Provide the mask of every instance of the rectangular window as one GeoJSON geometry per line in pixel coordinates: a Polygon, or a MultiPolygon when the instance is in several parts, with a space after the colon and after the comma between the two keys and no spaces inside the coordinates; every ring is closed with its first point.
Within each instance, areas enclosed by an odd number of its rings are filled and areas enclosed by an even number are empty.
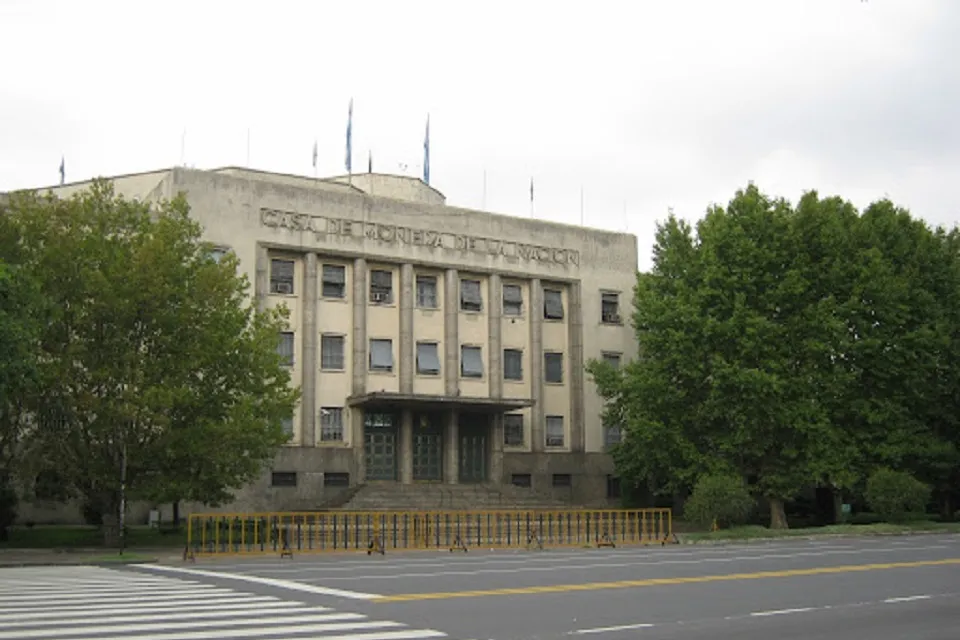
{"type": "Polygon", "coordinates": [[[504,349],[503,354],[503,365],[504,367],[503,376],[505,380],[510,380],[519,381],[523,379],[522,361],[523,357],[523,352],[518,349],[504,349]]]}
{"type": "Polygon", "coordinates": [[[325,298],[336,298],[341,299],[346,297],[346,268],[341,265],[329,265],[325,264],[322,268],[322,288],[321,295],[325,298]]]}
{"type": "Polygon", "coordinates": [[[504,284],[502,293],[503,313],[506,316],[518,316],[522,315],[523,305],[522,289],[519,285],[511,284],[504,284]]]}
{"type": "Polygon", "coordinates": [[[622,438],[622,430],[620,425],[604,425],[604,440],[605,448],[609,449],[621,442],[622,438]]]}
{"type": "Polygon", "coordinates": [[[607,498],[612,499],[616,499],[621,497],[621,483],[620,478],[612,475],[607,475],[607,498]]]}
{"type": "Polygon", "coordinates": [[[289,438],[293,438],[293,416],[282,419],[281,424],[284,435],[285,433],[289,438]]]}
{"type": "Polygon", "coordinates": [[[280,335],[277,350],[281,358],[281,362],[282,366],[294,366],[294,332],[281,332],[280,335]]]}
{"type": "Polygon", "coordinates": [[[438,349],[438,344],[434,342],[418,342],[416,346],[416,359],[417,373],[424,375],[439,375],[440,371],[440,363],[438,349]]]}
{"type": "Polygon", "coordinates": [[[602,357],[603,361],[611,366],[616,369],[620,369],[621,359],[621,354],[617,353],[609,352],[603,352],[602,357]]]}
{"type": "Polygon", "coordinates": [[[324,487],[349,487],[350,480],[350,474],[346,472],[325,472],[323,475],[323,481],[324,487]]]}
{"type": "Polygon", "coordinates": [[[482,310],[481,282],[478,280],[460,280],[460,308],[464,311],[478,312],[482,310]]]}
{"type": "Polygon", "coordinates": [[[343,441],[344,430],[343,423],[343,407],[321,407],[320,412],[321,441],[326,442],[338,442],[343,441]]]}
{"type": "Polygon", "coordinates": [[[481,347],[475,346],[461,346],[461,376],[465,378],[482,378],[484,370],[481,347]]]}
{"type": "Polygon", "coordinates": [[[330,370],[341,371],[345,369],[345,337],[341,335],[325,334],[321,336],[321,370],[330,370]]]}
{"type": "Polygon", "coordinates": [[[532,479],[531,474],[527,473],[523,473],[519,474],[511,474],[511,484],[514,486],[528,488],[532,486],[532,479]]]}
{"type": "Polygon", "coordinates": [[[504,433],[504,446],[522,446],[524,443],[524,426],[522,414],[505,414],[503,417],[504,433]]]}
{"type": "Polygon", "coordinates": [[[552,479],[552,486],[555,488],[568,488],[572,486],[572,478],[571,474],[563,473],[559,473],[557,474],[553,474],[552,479]]]}
{"type": "Polygon", "coordinates": [[[294,292],[294,261],[283,259],[271,259],[270,264],[270,294],[292,295],[294,292]]]}
{"type": "Polygon", "coordinates": [[[277,471],[271,473],[271,485],[275,487],[297,487],[297,472],[275,472],[277,471]]]}
{"type": "Polygon", "coordinates": [[[547,447],[564,447],[564,420],[563,416],[546,416],[545,420],[546,424],[545,443],[547,447]]]}
{"type": "Polygon", "coordinates": [[[564,317],[562,294],[561,290],[551,289],[544,289],[544,319],[553,320],[562,320],[564,317]]]}
{"type": "Polygon", "coordinates": [[[393,372],[393,363],[392,340],[388,339],[370,339],[369,367],[371,371],[386,372],[393,372]]]}
{"type": "Polygon", "coordinates": [[[434,309],[438,308],[437,291],[437,278],[434,276],[426,276],[418,275],[416,278],[417,304],[417,308],[434,309]]]}
{"type": "Polygon", "coordinates": [[[563,354],[556,352],[548,352],[544,354],[544,381],[550,383],[563,383],[564,374],[563,354]]]}
{"type": "Polygon", "coordinates": [[[601,306],[601,322],[611,324],[619,324],[621,321],[619,309],[619,294],[615,293],[602,293],[601,306]]]}
{"type": "Polygon", "coordinates": [[[373,304],[393,304],[393,272],[384,270],[371,270],[370,289],[370,302],[373,304]]]}

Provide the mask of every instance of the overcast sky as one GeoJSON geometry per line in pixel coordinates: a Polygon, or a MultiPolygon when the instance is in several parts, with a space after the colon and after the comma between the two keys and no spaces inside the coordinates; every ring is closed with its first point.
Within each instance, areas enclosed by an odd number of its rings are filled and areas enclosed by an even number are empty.
{"type": "Polygon", "coordinates": [[[312,147],[319,142],[319,175],[343,174],[347,104],[354,98],[354,170],[365,171],[370,150],[376,172],[422,173],[425,116],[431,117],[431,183],[456,205],[530,216],[529,181],[535,179],[535,217],[579,224],[582,186],[586,224],[613,230],[629,230],[640,238],[640,268],[648,268],[655,224],[672,207],[680,216],[697,220],[710,202],[725,202],[751,179],[765,191],[795,199],[806,189],[841,195],[861,206],[885,194],[933,223],[954,225],[960,205],[960,0],[698,0],[611,2],[361,0],[296,2],[0,0],[0,190],[57,183],[61,155],[65,158],[67,181],[187,164],[201,168],[247,164],[257,169],[313,175],[312,147]]]}

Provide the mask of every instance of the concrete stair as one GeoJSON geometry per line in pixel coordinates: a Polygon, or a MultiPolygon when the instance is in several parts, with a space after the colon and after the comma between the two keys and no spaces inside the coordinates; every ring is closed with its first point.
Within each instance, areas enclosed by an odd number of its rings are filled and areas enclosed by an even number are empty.
{"type": "Polygon", "coordinates": [[[371,483],[361,486],[356,492],[340,509],[354,511],[405,511],[464,510],[571,509],[578,506],[554,497],[535,493],[531,489],[508,485],[474,484],[451,485],[427,483],[406,485],[395,483],[371,483]]]}

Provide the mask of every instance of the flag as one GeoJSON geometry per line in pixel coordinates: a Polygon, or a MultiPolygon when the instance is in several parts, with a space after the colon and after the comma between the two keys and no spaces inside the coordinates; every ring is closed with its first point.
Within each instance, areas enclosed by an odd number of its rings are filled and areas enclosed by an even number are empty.
{"type": "Polygon", "coordinates": [[[430,185],[430,118],[428,113],[426,124],[424,143],[424,157],[423,176],[423,180],[426,184],[430,185]]]}
{"type": "Polygon", "coordinates": [[[351,97],[348,110],[348,121],[346,133],[346,152],[345,165],[347,172],[352,174],[352,122],[353,100],[351,97]]]}
{"type": "Polygon", "coordinates": [[[317,166],[318,154],[318,150],[317,141],[315,141],[313,146],[312,159],[312,165],[315,169],[317,166]]]}
{"type": "Polygon", "coordinates": [[[372,173],[372,151],[368,151],[368,173],[372,173]]]}
{"type": "Polygon", "coordinates": [[[532,203],[534,200],[534,182],[532,177],[531,176],[530,183],[530,202],[532,203]]]}
{"type": "Polygon", "coordinates": [[[62,155],[61,162],[59,167],[60,181],[60,185],[65,185],[65,161],[62,155]]]}

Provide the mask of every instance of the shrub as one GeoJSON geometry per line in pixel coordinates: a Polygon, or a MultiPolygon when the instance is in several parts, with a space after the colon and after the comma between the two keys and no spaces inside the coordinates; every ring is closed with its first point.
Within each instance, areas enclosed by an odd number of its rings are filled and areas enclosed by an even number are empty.
{"type": "Polygon", "coordinates": [[[908,519],[913,515],[924,512],[930,497],[930,488],[906,472],[887,469],[881,469],[874,472],[868,479],[866,489],[866,499],[872,511],[888,522],[901,521],[908,519]]]}
{"type": "Polygon", "coordinates": [[[755,505],[755,501],[751,496],[742,478],[731,474],[708,474],[700,477],[684,507],[685,518],[689,521],[705,526],[712,526],[715,521],[718,526],[729,526],[744,523],[755,505]]]}

